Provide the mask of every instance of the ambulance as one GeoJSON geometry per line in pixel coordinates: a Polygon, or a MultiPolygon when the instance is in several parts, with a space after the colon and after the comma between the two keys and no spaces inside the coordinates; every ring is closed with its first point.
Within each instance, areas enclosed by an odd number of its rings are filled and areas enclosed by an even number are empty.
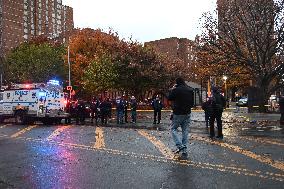
{"type": "Polygon", "coordinates": [[[57,80],[51,80],[46,83],[19,84],[14,84],[1,90],[0,95],[0,122],[2,122],[8,118],[14,118],[16,124],[31,124],[36,121],[40,121],[45,124],[60,123],[62,119],[67,119],[70,115],[64,111],[67,103],[67,100],[63,92],[63,88],[57,80]]]}

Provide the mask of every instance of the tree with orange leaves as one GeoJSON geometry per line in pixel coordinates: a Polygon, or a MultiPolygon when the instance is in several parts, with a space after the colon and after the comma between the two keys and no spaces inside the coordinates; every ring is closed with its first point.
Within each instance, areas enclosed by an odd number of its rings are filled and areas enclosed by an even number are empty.
{"type": "Polygon", "coordinates": [[[166,77],[167,73],[161,58],[152,49],[145,47],[136,41],[127,41],[119,39],[117,33],[110,31],[106,33],[100,30],[86,29],[78,30],[71,36],[69,43],[70,49],[70,56],[72,75],[75,85],[80,86],[81,91],[88,94],[95,92],[113,91],[114,90],[131,92],[136,95],[140,94],[144,91],[153,89],[154,88],[163,88],[169,77],[166,77]]]}
{"type": "Polygon", "coordinates": [[[218,1],[218,17],[210,14],[204,16],[204,31],[200,41],[204,51],[211,55],[209,63],[216,70],[221,71],[222,74],[238,72],[248,72],[250,78],[256,90],[258,91],[260,111],[265,111],[265,105],[270,95],[284,86],[283,80],[284,68],[283,60],[284,26],[284,0],[257,0],[230,0],[228,1],[218,1]]]}

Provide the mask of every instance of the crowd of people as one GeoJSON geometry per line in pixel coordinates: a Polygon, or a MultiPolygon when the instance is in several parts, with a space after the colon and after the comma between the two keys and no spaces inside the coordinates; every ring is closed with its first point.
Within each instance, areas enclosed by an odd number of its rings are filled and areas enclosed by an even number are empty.
{"type": "Polygon", "coordinates": [[[121,98],[119,95],[113,103],[109,98],[102,98],[94,97],[91,102],[86,102],[82,100],[68,101],[66,106],[66,110],[71,116],[65,120],[66,124],[71,123],[71,119],[73,118],[76,120],[76,124],[85,124],[86,117],[91,117],[91,123],[99,124],[99,118],[102,124],[106,125],[109,121],[112,115],[112,110],[115,106],[116,112],[117,124],[121,124],[128,123],[128,110],[130,107],[131,113],[131,122],[136,124],[137,118],[137,107],[138,105],[135,97],[133,95],[128,101],[124,94],[121,98]]]}
{"type": "MultiPolygon", "coordinates": [[[[116,109],[116,123],[121,124],[128,123],[128,112],[131,112],[131,123],[137,123],[137,108],[138,104],[134,95],[128,98],[124,95],[122,97],[118,96],[113,102],[108,98],[101,99],[103,98],[94,97],[91,102],[88,108],[90,111],[85,112],[87,108],[85,102],[81,100],[72,103],[68,103],[66,107],[71,116],[72,117],[66,120],[66,123],[71,123],[71,118],[75,118],[77,124],[85,124],[85,120],[89,113],[91,119],[91,123],[95,123],[97,125],[100,119],[102,125],[107,125],[112,114],[112,109],[116,109]]],[[[171,104],[172,111],[171,122],[171,131],[174,142],[177,148],[175,152],[183,157],[187,157],[187,145],[188,141],[189,127],[191,120],[191,109],[194,104],[194,93],[192,88],[188,86],[182,78],[177,78],[174,86],[170,89],[168,93],[164,95],[171,104]],[[182,131],[181,138],[178,135],[177,129],[180,127],[182,131]]],[[[215,138],[214,122],[217,121],[217,130],[218,130],[216,138],[223,139],[222,126],[222,112],[226,105],[226,101],[217,87],[212,87],[212,95],[201,105],[205,113],[206,127],[211,129],[209,137],[212,139],[215,138]]],[[[151,104],[153,109],[153,124],[161,124],[161,112],[164,106],[160,96],[156,95],[153,99],[151,104]]]]}

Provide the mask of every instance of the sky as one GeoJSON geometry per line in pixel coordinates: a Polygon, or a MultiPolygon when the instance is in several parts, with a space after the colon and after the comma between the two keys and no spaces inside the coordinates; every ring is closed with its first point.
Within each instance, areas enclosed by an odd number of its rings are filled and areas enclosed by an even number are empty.
{"type": "Polygon", "coordinates": [[[117,32],[121,38],[127,39],[131,38],[140,42],[146,42],[165,38],[174,37],[194,39],[196,35],[201,33],[201,27],[199,23],[199,20],[204,12],[210,11],[214,11],[216,4],[216,0],[62,0],[63,5],[67,5],[73,7],[74,17],[74,24],[76,28],[85,28],[87,27],[95,29],[99,28],[106,32],[110,28],[117,32]]]}

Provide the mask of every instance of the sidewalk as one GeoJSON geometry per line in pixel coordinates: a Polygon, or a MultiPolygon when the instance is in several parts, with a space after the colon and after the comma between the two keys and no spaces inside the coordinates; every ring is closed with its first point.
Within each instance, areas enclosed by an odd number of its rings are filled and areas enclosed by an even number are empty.
{"type": "Polygon", "coordinates": [[[249,121],[279,121],[280,119],[280,114],[272,113],[244,113],[243,115],[242,113],[243,118],[245,118],[249,121]]]}

